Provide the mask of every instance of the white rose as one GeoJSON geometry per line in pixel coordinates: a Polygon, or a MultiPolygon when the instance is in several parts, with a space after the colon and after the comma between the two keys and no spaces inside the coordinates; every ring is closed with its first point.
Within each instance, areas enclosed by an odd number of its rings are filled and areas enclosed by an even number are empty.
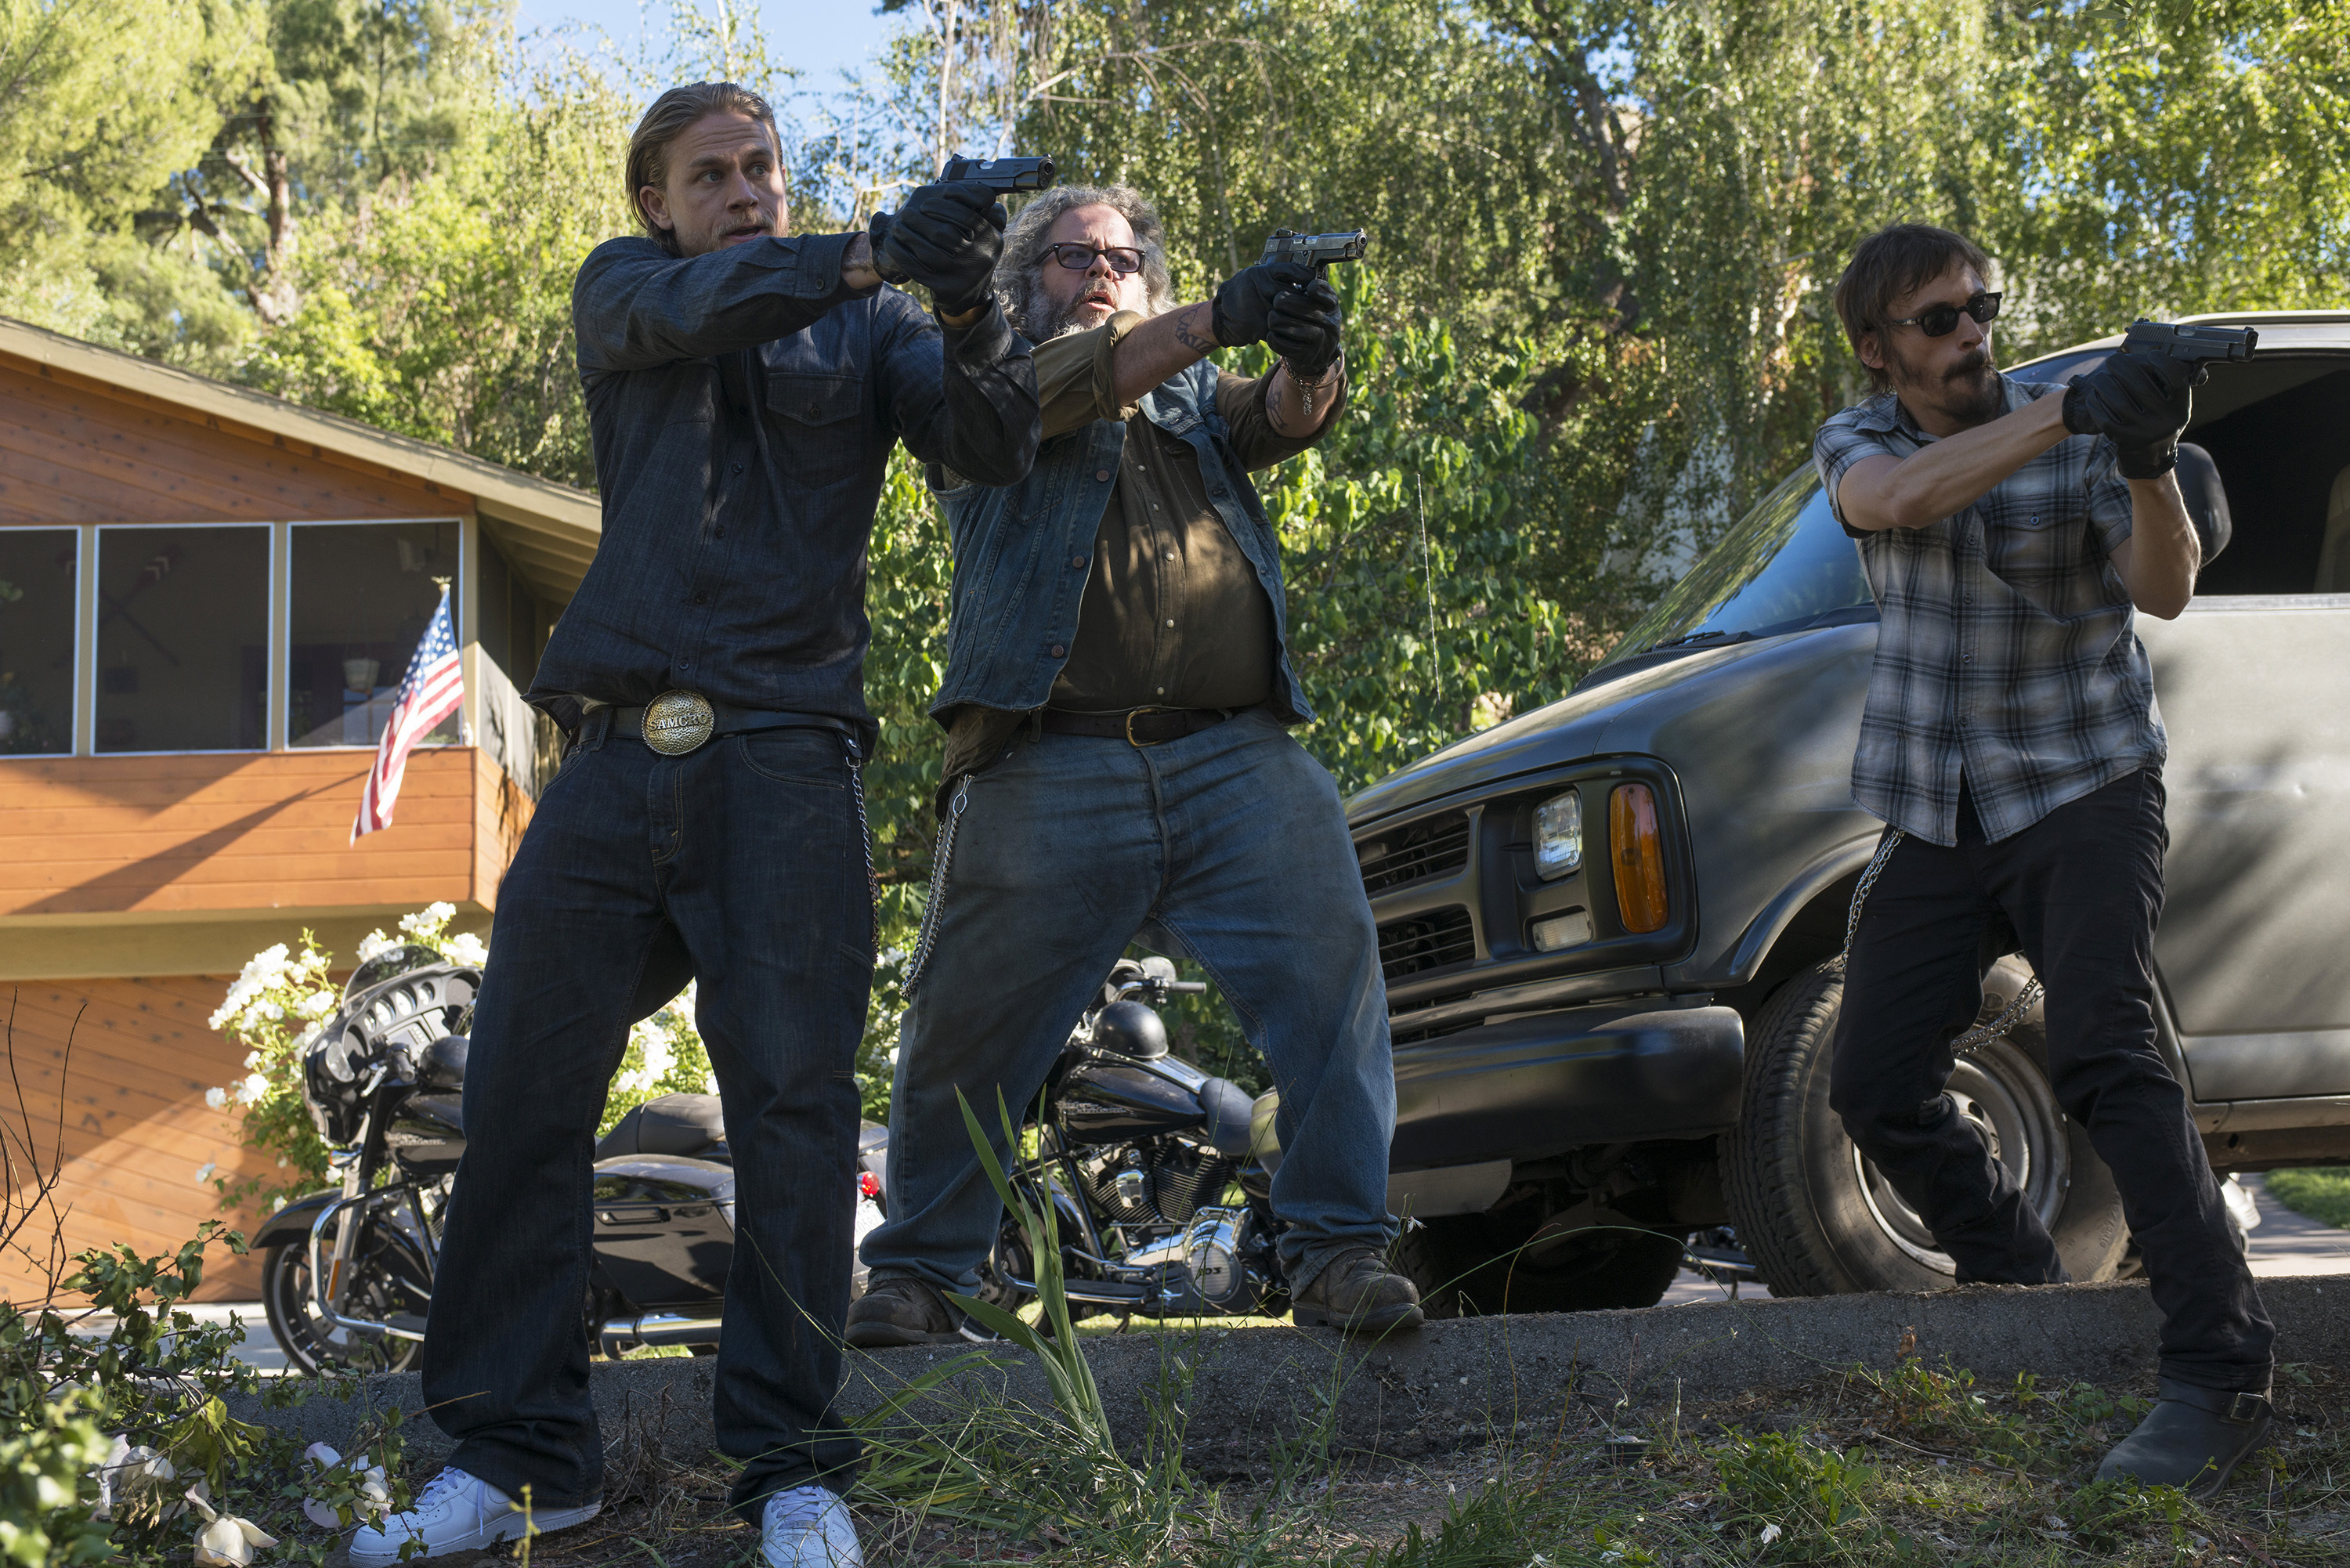
{"type": "Polygon", "coordinates": [[[473,967],[479,967],[486,963],[487,947],[477,935],[471,933],[460,933],[444,943],[443,955],[452,962],[473,967]]]}
{"type": "Polygon", "coordinates": [[[205,1090],[204,1102],[209,1108],[216,1111],[225,1109],[228,1099],[228,1091],[223,1087],[216,1086],[205,1090]]]}
{"type": "Polygon", "coordinates": [[[268,1079],[265,1075],[256,1073],[249,1075],[241,1082],[237,1089],[237,1097],[241,1104],[254,1104],[265,1096],[271,1085],[268,1079]]]}

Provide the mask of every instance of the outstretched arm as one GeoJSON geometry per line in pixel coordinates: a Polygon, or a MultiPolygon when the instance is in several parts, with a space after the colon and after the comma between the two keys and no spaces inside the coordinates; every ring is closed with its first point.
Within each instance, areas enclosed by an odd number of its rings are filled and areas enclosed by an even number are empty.
{"type": "Polygon", "coordinates": [[[940,327],[904,295],[887,295],[881,331],[884,406],[893,428],[913,455],[985,486],[1014,485],[1029,472],[1040,439],[1036,369],[1029,344],[1016,334],[993,302],[962,317],[970,325],[940,327]]]}
{"type": "Polygon", "coordinates": [[[582,265],[575,281],[572,306],[583,375],[644,369],[720,354],[788,335],[815,322],[837,305],[868,293],[881,281],[870,265],[866,235],[765,237],[692,258],[670,257],[649,239],[617,240],[599,245],[582,265]]]}
{"type": "MultiPolygon", "coordinates": [[[[1213,338],[1213,305],[1202,301],[1147,319],[1118,342],[1112,358],[1116,396],[1121,405],[1129,406],[1169,378],[1198,362],[1222,345],[1213,338]]],[[[1306,399],[1285,360],[1275,369],[1265,408],[1273,428],[1285,438],[1301,439],[1315,434],[1326,423],[1336,403],[1329,372],[1315,383],[1309,415],[1306,399]]]]}
{"type": "Polygon", "coordinates": [[[1932,442],[1906,456],[1878,455],[1861,459],[1845,472],[1836,488],[1837,511],[1849,527],[1866,532],[1926,527],[1964,510],[2033,459],[2068,438],[2060,396],[2043,398],[1986,423],[1932,442]]]}

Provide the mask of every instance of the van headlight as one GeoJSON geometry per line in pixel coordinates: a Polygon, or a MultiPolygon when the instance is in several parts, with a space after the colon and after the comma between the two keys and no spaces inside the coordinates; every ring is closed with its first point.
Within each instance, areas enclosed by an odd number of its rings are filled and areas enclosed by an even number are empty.
{"type": "Polygon", "coordinates": [[[1543,803],[1534,813],[1535,867],[1540,878],[1554,880],[1580,869],[1583,858],[1582,816],[1578,794],[1572,789],[1543,803]]]}

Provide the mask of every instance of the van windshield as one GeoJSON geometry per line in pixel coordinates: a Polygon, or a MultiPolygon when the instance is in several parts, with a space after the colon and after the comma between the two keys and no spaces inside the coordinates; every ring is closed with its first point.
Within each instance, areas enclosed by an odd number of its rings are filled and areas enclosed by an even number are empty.
{"type": "Polygon", "coordinates": [[[1745,641],[1813,627],[1874,619],[1877,608],[1856,548],[1832,515],[1815,472],[1807,464],[1756,505],[1627,633],[1598,668],[1603,669],[1645,655],[1745,641]]]}

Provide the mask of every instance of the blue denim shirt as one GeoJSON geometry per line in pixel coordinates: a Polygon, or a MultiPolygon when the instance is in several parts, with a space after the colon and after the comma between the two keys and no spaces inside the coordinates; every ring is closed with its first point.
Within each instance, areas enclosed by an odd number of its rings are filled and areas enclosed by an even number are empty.
{"type": "MultiPolygon", "coordinates": [[[[956,565],[951,592],[948,672],[930,711],[937,718],[963,704],[1022,712],[1044,707],[1072,647],[1096,536],[1118,474],[1127,426],[1105,418],[1044,442],[1028,474],[1015,483],[993,485],[932,470],[949,520],[956,565]]],[[[1139,400],[1145,417],[1193,447],[1211,504],[1255,571],[1272,603],[1279,652],[1271,710],[1284,722],[1302,722],[1314,717],[1288,659],[1286,611],[1277,539],[1216,409],[1217,367],[1203,360],[1161,383],[1139,400]]]]}
{"type": "Polygon", "coordinates": [[[574,321],[601,499],[603,533],[594,560],[543,654],[529,698],[567,726],[577,723],[579,697],[630,707],[678,687],[739,707],[823,713],[851,722],[869,750],[875,734],[862,698],[861,669],[870,633],[863,602],[870,528],[892,445],[993,483],[1013,483],[1027,472],[1039,431],[1033,359],[996,307],[966,329],[943,331],[911,297],[892,288],[853,290],[839,276],[848,235],[764,239],[682,261],[642,237],[607,241],[588,256],[574,285],[574,321]]]}

